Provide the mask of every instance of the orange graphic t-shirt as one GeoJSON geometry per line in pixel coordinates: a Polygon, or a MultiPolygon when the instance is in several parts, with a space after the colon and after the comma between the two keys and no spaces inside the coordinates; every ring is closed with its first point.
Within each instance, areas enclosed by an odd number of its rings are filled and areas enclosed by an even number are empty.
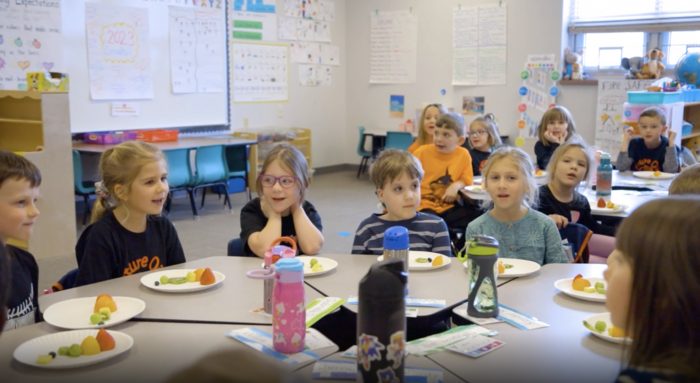
{"type": "Polygon", "coordinates": [[[473,179],[472,160],[468,151],[462,147],[458,147],[451,153],[447,154],[439,152],[434,144],[420,146],[413,154],[420,160],[425,174],[421,184],[421,201],[418,210],[430,209],[439,214],[453,207],[455,203],[448,203],[441,200],[447,189],[455,182],[461,180],[467,185],[473,185],[473,179]]]}

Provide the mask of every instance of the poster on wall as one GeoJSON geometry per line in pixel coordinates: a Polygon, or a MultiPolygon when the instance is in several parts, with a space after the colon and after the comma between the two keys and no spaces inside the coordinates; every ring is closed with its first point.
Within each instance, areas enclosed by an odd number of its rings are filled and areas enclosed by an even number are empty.
{"type": "MultiPolygon", "coordinates": [[[[516,108],[521,113],[520,119],[517,123],[520,138],[537,138],[539,124],[544,114],[549,108],[555,104],[556,98],[559,90],[556,84],[560,77],[560,73],[556,69],[556,56],[553,54],[534,54],[528,56],[525,66],[520,75],[523,82],[518,91],[521,97],[521,101],[516,108]]],[[[522,140],[518,140],[517,142],[522,143],[522,140]]]]}
{"type": "Polygon", "coordinates": [[[370,14],[370,83],[377,84],[407,84],[416,82],[417,42],[417,16],[408,11],[396,11],[392,12],[376,12],[370,14]]]}
{"type": "Polygon", "coordinates": [[[169,37],[170,47],[171,81],[173,93],[219,93],[224,91],[226,85],[222,80],[225,76],[223,28],[222,11],[218,9],[192,8],[169,6],[169,37]]]}
{"type": "Polygon", "coordinates": [[[48,71],[61,72],[65,71],[63,64],[62,30],[60,0],[34,2],[0,1],[0,90],[27,90],[27,72],[44,72],[48,71]]]}
{"type": "Polygon", "coordinates": [[[277,17],[275,14],[255,12],[233,11],[229,14],[231,35],[233,39],[238,40],[273,41],[277,41],[277,17]]]}
{"type": "Polygon", "coordinates": [[[454,7],[453,12],[453,85],[499,85],[506,84],[507,17],[507,4],[495,4],[471,7],[454,7]]]}
{"type": "Polygon", "coordinates": [[[97,3],[85,3],[85,15],[87,31],[88,70],[89,74],[91,97],[96,100],[153,99],[153,82],[150,65],[149,21],[147,8],[142,8],[110,5],[97,3]]]}
{"type": "Polygon", "coordinates": [[[287,45],[281,44],[262,44],[235,42],[231,46],[231,60],[233,64],[232,83],[231,89],[233,94],[232,99],[233,103],[271,102],[288,101],[288,74],[289,70],[288,59],[289,54],[287,45]]]}

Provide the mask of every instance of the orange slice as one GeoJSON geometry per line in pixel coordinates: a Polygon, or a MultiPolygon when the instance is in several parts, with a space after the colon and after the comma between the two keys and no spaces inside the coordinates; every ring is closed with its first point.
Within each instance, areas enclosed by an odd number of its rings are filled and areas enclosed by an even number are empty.
{"type": "Polygon", "coordinates": [[[505,273],[505,267],[500,260],[499,262],[498,260],[498,274],[502,274],[505,273]]]}
{"type": "Polygon", "coordinates": [[[573,281],[572,286],[573,290],[579,291],[583,291],[585,287],[590,287],[591,285],[590,281],[587,280],[583,278],[579,274],[573,281]]]}
{"type": "Polygon", "coordinates": [[[438,256],[433,260],[432,265],[433,267],[438,266],[444,265],[443,264],[443,258],[442,256],[438,256]]]}

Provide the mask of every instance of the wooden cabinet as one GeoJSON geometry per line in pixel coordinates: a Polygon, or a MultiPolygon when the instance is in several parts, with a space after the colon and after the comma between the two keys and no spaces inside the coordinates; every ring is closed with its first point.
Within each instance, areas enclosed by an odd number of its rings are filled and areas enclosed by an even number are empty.
{"type": "Polygon", "coordinates": [[[68,93],[56,92],[40,92],[0,91],[0,149],[11,151],[23,155],[37,166],[41,172],[42,178],[38,207],[40,214],[35,225],[33,235],[28,243],[14,240],[10,243],[27,249],[38,259],[74,253],[76,238],[76,218],[74,198],[72,157],[69,106],[68,93]]]}

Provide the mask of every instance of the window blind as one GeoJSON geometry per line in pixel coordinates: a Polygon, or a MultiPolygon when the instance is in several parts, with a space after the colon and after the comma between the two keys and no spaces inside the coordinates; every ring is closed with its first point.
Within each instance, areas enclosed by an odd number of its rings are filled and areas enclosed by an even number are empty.
{"type": "Polygon", "coordinates": [[[657,32],[700,29],[700,0],[571,0],[571,18],[568,29],[570,34],[621,32],[657,32]]]}

